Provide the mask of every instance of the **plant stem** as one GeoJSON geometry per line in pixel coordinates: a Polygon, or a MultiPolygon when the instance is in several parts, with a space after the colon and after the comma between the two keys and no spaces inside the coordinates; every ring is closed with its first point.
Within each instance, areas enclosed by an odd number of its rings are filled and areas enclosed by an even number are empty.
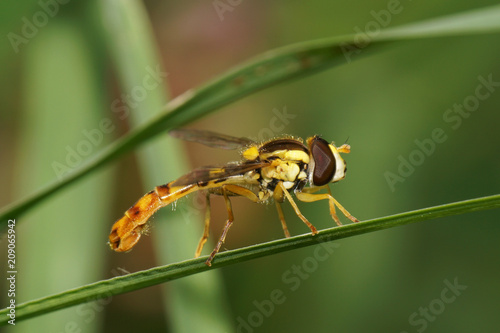
{"type": "MultiPolygon", "coordinates": [[[[335,227],[323,230],[314,236],[307,234],[260,244],[221,253],[216,256],[211,268],[205,265],[206,258],[192,259],[97,282],[50,296],[24,303],[16,307],[16,320],[23,320],[86,302],[106,298],[188,276],[208,270],[292,250],[325,242],[332,241],[357,235],[437,218],[496,208],[500,208],[500,194],[457,202],[436,206],[351,224],[340,227],[335,227]]],[[[0,325],[5,325],[9,319],[9,309],[0,310],[0,325]]]]}

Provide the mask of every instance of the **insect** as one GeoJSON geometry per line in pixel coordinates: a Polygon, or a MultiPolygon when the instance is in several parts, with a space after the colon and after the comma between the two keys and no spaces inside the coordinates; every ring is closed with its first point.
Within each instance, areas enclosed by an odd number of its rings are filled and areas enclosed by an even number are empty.
{"type": "Polygon", "coordinates": [[[198,168],[171,182],[157,187],[138,200],[112,227],[109,239],[110,248],[118,252],[128,251],[136,245],[145,229],[147,220],[160,208],[166,206],[191,193],[198,191],[205,191],[206,199],[206,209],[204,231],[195,253],[195,257],[199,257],[203,247],[209,236],[210,212],[210,195],[223,196],[227,210],[228,218],[216,246],[206,261],[206,265],[210,266],[215,256],[219,251],[234,220],[230,197],[241,196],[257,203],[263,203],[273,199],[276,205],[280,221],[286,237],[290,236],[281,205],[285,199],[290,203],[296,214],[310,229],[313,235],[317,234],[317,229],[303,216],[291,195],[291,191],[299,201],[312,202],[327,199],[331,216],[338,226],[342,225],[336,214],[336,207],[353,222],[359,222],[331,196],[329,184],[344,179],[346,172],[346,164],[340,154],[351,152],[348,144],[337,147],[318,136],[309,137],[304,145],[302,140],[287,136],[260,143],[244,138],[233,137],[208,131],[182,129],[169,132],[172,136],[189,141],[197,142],[211,147],[229,149],[240,149],[242,159],[238,162],[231,162],[221,166],[209,166],[198,168]],[[315,193],[325,189],[327,193],[315,193]]]}

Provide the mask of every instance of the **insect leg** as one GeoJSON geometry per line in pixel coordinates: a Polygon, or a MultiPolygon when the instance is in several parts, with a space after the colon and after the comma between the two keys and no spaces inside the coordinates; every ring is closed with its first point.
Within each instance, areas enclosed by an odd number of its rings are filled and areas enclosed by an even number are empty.
{"type": "Polygon", "coordinates": [[[283,192],[281,189],[281,187],[277,186],[274,191],[273,196],[274,200],[278,213],[284,233],[285,233],[285,237],[289,238],[290,236],[287,225],[285,219],[281,204],[283,201],[283,192]]]}
{"type": "Polygon", "coordinates": [[[226,191],[245,197],[250,200],[257,203],[261,201],[254,192],[244,187],[236,185],[228,184],[229,185],[224,185],[223,187],[226,191]]]}
{"type": "Polygon", "coordinates": [[[281,205],[281,203],[275,200],[275,202],[278,212],[279,216],[282,226],[286,239],[290,237],[290,235],[285,219],[283,211],[281,205]]]}
{"type": "Polygon", "coordinates": [[[206,194],[205,219],[203,235],[200,240],[197,248],[195,254],[195,258],[199,257],[202,251],[203,247],[207,240],[209,236],[209,229],[211,212],[210,199],[210,194],[208,191],[206,194]]]}
{"type": "MultiPolygon", "coordinates": [[[[228,213],[228,219],[225,225],[221,236],[215,248],[205,263],[209,266],[211,266],[211,263],[214,257],[219,251],[221,247],[225,240],[227,233],[233,222],[234,218],[232,210],[232,206],[228,196],[228,192],[245,197],[250,200],[254,202],[260,202],[260,200],[255,193],[248,189],[244,187],[236,185],[229,184],[227,185],[223,185],[221,189],[223,194],[226,206],[228,213]]],[[[208,236],[208,230],[207,233],[208,236]]]]}
{"type": "Polygon", "coordinates": [[[215,256],[219,251],[221,247],[225,240],[228,231],[232,224],[234,219],[231,203],[228,197],[226,189],[225,190],[226,186],[222,186],[222,191],[228,213],[228,218],[225,225],[222,233],[216,246],[205,263],[207,266],[211,266],[211,263],[215,256]]]}
{"type": "Polygon", "coordinates": [[[283,193],[288,200],[289,201],[298,217],[310,228],[313,235],[317,234],[318,232],[316,228],[304,217],[288,191],[284,186],[282,182],[279,182],[278,185],[283,192],[283,193]]]}
{"type": "Polygon", "coordinates": [[[330,213],[337,225],[341,226],[342,224],[336,214],[335,210],[335,206],[337,206],[345,216],[355,223],[360,221],[353,216],[331,195],[330,189],[327,185],[326,187],[329,193],[315,194],[311,193],[323,188],[307,188],[300,192],[295,192],[296,197],[301,201],[306,202],[312,202],[320,200],[329,200],[330,213]]]}

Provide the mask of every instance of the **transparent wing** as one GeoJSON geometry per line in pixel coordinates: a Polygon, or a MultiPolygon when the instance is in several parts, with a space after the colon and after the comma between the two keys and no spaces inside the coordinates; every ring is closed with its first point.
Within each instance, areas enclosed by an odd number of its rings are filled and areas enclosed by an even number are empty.
{"type": "Polygon", "coordinates": [[[246,172],[258,169],[270,165],[270,162],[250,161],[249,162],[229,164],[221,166],[207,166],[196,169],[181,177],[171,184],[173,186],[183,186],[201,182],[218,181],[223,181],[229,178],[239,176],[243,176],[246,172]]]}
{"type": "Polygon", "coordinates": [[[242,137],[234,137],[210,131],[199,130],[189,129],[177,129],[169,132],[170,135],[176,138],[182,139],[187,141],[200,143],[210,147],[217,148],[232,150],[241,148],[249,145],[255,143],[255,142],[250,139],[242,137]]]}

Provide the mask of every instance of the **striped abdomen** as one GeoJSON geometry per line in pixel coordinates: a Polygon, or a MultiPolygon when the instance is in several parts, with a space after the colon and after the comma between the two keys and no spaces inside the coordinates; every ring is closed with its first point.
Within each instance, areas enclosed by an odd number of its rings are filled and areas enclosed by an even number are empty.
{"type": "Polygon", "coordinates": [[[124,216],[113,224],[109,237],[109,242],[111,249],[120,252],[129,251],[137,243],[140,238],[148,220],[157,210],[200,188],[196,184],[192,184],[184,186],[171,186],[172,182],[171,183],[156,187],[153,191],[149,192],[140,199],[130,208],[125,212],[124,216]]]}

